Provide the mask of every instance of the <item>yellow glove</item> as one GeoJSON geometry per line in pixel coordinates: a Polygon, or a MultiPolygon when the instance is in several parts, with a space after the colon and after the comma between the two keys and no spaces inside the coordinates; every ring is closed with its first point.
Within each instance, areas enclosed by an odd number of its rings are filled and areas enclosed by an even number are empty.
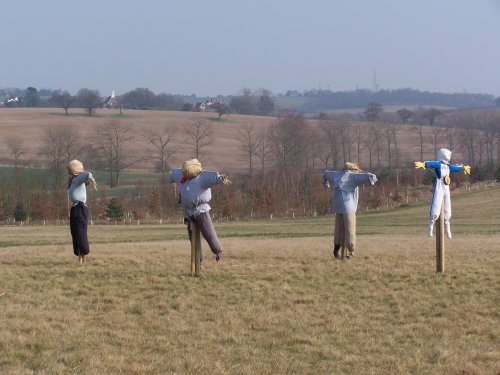
{"type": "Polygon", "coordinates": [[[465,165],[464,164],[463,169],[464,174],[470,174],[471,170],[471,167],[467,165],[465,165]]]}
{"type": "Polygon", "coordinates": [[[221,174],[222,183],[225,185],[231,184],[231,181],[230,181],[228,176],[226,175],[221,174]]]}
{"type": "Polygon", "coordinates": [[[419,169],[420,168],[425,169],[425,164],[422,162],[414,162],[415,166],[415,169],[419,169]]]}

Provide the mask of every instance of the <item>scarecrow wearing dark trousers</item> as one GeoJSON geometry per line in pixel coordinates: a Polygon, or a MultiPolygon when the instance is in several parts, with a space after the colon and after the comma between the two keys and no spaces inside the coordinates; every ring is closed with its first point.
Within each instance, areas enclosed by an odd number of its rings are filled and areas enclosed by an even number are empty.
{"type": "Polygon", "coordinates": [[[88,217],[88,208],[86,204],[87,195],[86,190],[87,185],[92,185],[96,190],[97,186],[95,180],[91,173],[84,170],[83,163],[77,160],[71,160],[68,166],[68,172],[70,176],[68,182],[68,198],[71,206],[70,211],[70,229],[72,237],[74,254],[79,257],[79,263],[85,263],[85,258],[90,252],[87,233],[88,217]]]}
{"type": "Polygon", "coordinates": [[[339,258],[339,251],[341,247],[341,240],[342,236],[341,229],[343,224],[346,245],[349,251],[347,258],[354,255],[356,240],[356,214],[358,203],[359,191],[358,186],[365,184],[374,185],[377,180],[376,174],[368,173],[364,173],[356,163],[346,162],[342,171],[335,171],[325,170],[323,176],[323,185],[328,188],[332,187],[333,192],[332,209],[335,215],[334,244],[334,249],[333,254],[335,258],[339,258]]]}
{"type": "MultiPolygon", "coordinates": [[[[229,184],[230,182],[227,176],[215,171],[207,171],[203,170],[200,162],[196,159],[192,159],[184,162],[183,167],[172,170],[170,177],[170,182],[178,184],[179,190],[179,202],[184,209],[184,223],[187,224],[188,235],[190,240],[192,239],[192,233],[191,222],[194,222],[200,230],[200,232],[207,242],[212,252],[215,254],[217,263],[221,258],[222,252],[222,248],[213,225],[209,212],[211,208],[208,203],[212,200],[210,187],[219,184],[229,184]]],[[[200,260],[204,260],[202,254],[200,260]]]]}

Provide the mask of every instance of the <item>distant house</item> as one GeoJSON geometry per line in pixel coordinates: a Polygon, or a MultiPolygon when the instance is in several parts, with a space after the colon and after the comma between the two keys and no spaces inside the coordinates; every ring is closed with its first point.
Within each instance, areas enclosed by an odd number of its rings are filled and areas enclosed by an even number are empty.
{"type": "Polygon", "coordinates": [[[113,89],[112,92],[110,96],[108,96],[104,103],[103,107],[107,109],[110,109],[118,107],[118,99],[115,94],[115,92],[113,89]]]}
{"type": "Polygon", "coordinates": [[[222,100],[218,99],[214,100],[213,99],[209,99],[204,102],[197,102],[192,104],[192,108],[191,109],[192,111],[203,112],[212,112],[217,111],[217,106],[221,104],[225,104],[226,103],[222,100]]]}
{"type": "Polygon", "coordinates": [[[19,98],[16,96],[10,96],[7,100],[3,99],[5,100],[0,101],[0,107],[15,107],[17,106],[19,102],[19,98]]]}

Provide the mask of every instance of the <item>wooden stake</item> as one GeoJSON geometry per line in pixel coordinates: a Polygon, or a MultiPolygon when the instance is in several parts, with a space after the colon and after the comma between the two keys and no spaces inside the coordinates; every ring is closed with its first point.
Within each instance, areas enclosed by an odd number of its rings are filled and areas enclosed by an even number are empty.
{"type": "Polygon", "coordinates": [[[440,273],[444,273],[445,269],[445,242],[444,237],[445,239],[444,216],[444,204],[441,204],[441,210],[440,215],[437,221],[436,236],[436,272],[440,273]]]}

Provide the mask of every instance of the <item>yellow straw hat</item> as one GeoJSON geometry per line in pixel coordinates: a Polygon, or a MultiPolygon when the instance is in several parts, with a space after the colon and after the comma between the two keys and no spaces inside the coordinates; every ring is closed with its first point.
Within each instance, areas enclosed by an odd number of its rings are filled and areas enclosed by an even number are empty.
{"type": "Polygon", "coordinates": [[[197,160],[196,158],[185,161],[182,168],[183,176],[188,179],[194,178],[200,174],[202,170],[202,166],[198,159],[197,160]]]}
{"type": "Polygon", "coordinates": [[[73,176],[77,176],[78,174],[84,170],[83,164],[81,161],[75,159],[71,161],[70,161],[68,165],[68,172],[73,176]]]}
{"type": "Polygon", "coordinates": [[[356,173],[364,172],[358,167],[360,166],[356,163],[348,162],[347,161],[344,165],[343,169],[346,171],[350,171],[356,173]]]}

